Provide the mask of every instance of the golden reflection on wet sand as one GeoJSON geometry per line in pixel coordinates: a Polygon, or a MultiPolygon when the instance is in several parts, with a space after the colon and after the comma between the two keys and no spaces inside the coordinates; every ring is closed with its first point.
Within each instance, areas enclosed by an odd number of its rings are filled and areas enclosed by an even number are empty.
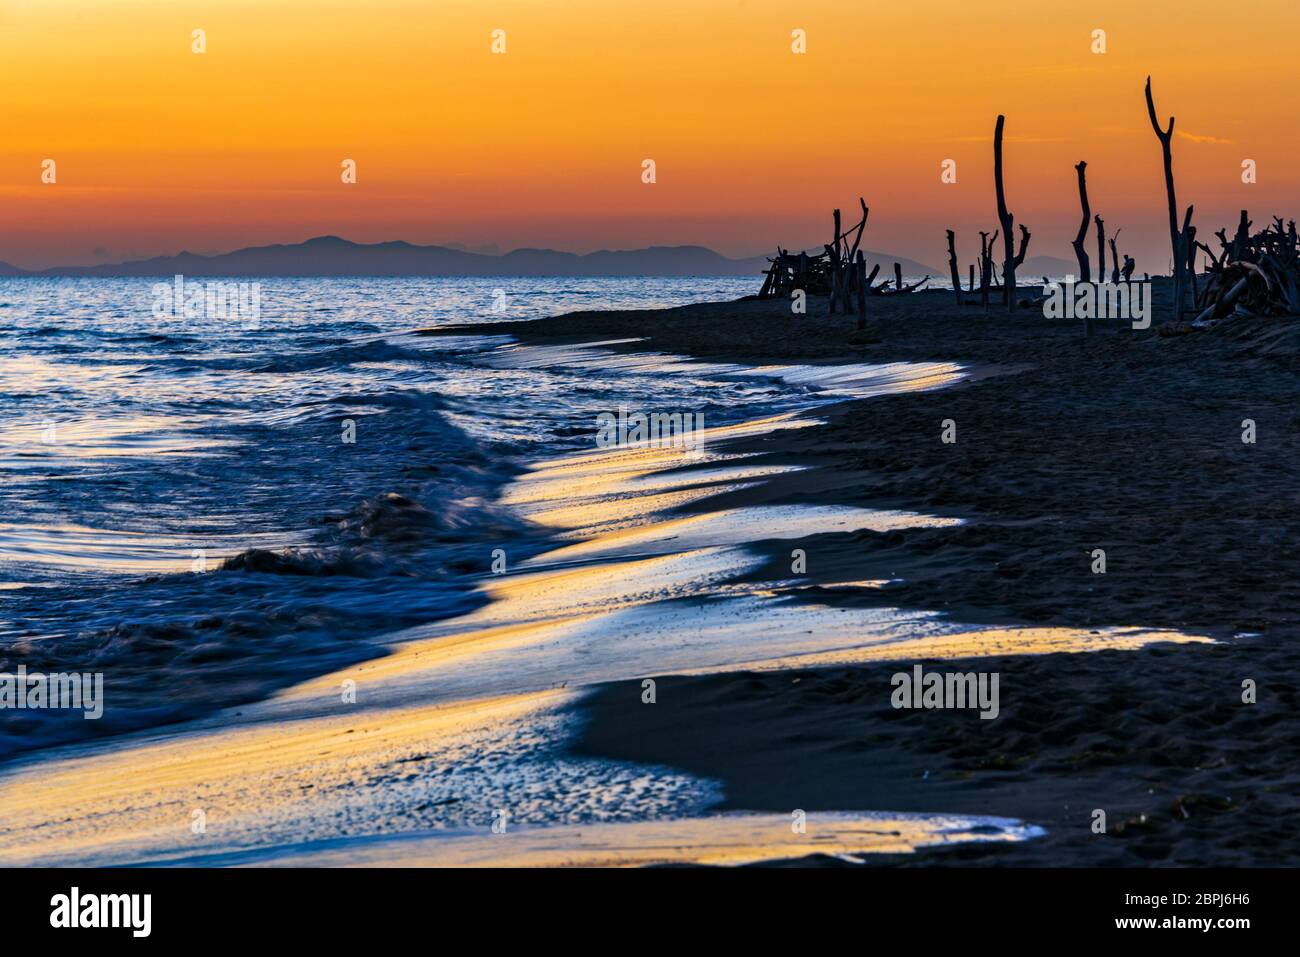
{"type": "Polygon", "coordinates": [[[957,816],[830,812],[807,814],[803,832],[794,830],[790,814],[717,814],[685,819],[508,829],[501,834],[491,832],[381,838],[357,842],[336,851],[327,847],[275,859],[275,866],[532,867],[624,867],[681,864],[740,866],[820,854],[861,865],[872,854],[911,854],[920,848],[969,841],[1006,842],[1039,836],[1039,829],[1008,819],[957,816]]]}

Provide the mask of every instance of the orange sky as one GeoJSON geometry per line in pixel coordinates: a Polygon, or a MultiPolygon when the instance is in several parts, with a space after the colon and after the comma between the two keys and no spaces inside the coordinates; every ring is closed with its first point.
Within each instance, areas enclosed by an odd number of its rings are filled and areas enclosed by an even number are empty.
{"type": "Polygon", "coordinates": [[[1092,202],[1145,272],[1168,264],[1159,151],[1145,115],[1141,84],[1152,72],[1159,111],[1179,118],[1174,154],[1181,203],[1196,202],[1203,237],[1248,205],[1259,224],[1274,212],[1300,215],[1300,60],[1293,54],[1300,12],[1294,0],[1254,0],[1242,16],[1225,15],[1222,1],[1057,3],[954,0],[781,2],[765,0],[423,0],[270,0],[191,3],[180,0],[0,0],[0,88],[6,92],[0,159],[0,259],[24,266],[98,262],[184,250],[207,252],[333,233],[356,239],[593,249],[698,242],[735,256],[825,240],[832,206],[854,207],[861,193],[873,211],[866,245],[943,266],[945,226],[956,227],[962,261],[972,260],[976,229],[995,224],[990,137],[997,112],[1008,114],[1007,174],[1010,209],[1035,233],[1029,253],[1067,257],[1079,217],[1073,163],[1086,158],[1092,202]],[[958,183],[940,183],[940,163],[957,160],[958,183]],[[359,164],[355,186],[339,181],[345,157],[359,164]],[[1092,30],[1106,29],[1108,53],[1090,52],[1092,30]],[[1241,161],[1258,163],[1258,184],[1241,183],[1241,161]],[[807,54],[790,52],[794,28],[807,30],[807,54]],[[191,30],[206,30],[207,53],[191,53],[191,30]],[[41,162],[57,162],[57,184],[41,184],[41,162]],[[506,30],[507,53],[491,53],[491,31],[506,30]],[[644,158],[656,160],[658,182],[640,182],[644,158]]]}

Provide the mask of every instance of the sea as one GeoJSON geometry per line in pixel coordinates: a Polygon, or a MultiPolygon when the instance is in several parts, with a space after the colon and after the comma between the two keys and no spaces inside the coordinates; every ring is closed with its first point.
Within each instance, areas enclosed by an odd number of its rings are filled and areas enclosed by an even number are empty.
{"type": "Polygon", "coordinates": [[[219,280],[204,276],[174,297],[173,281],[148,278],[18,278],[0,282],[0,672],[102,674],[107,707],[94,721],[68,709],[0,708],[0,755],[182,720],[266,696],[302,679],[385,653],[384,635],[469,612],[485,600],[473,586],[503,553],[513,562],[549,547],[548,533],[497,502],[501,486],[529,464],[592,447],[599,417],[623,406],[693,412],[712,428],[805,406],[807,387],[778,377],[707,365],[665,373],[660,365],[574,363],[564,351],[527,362],[508,361],[517,344],[507,336],[427,336],[416,330],[592,310],[637,309],[733,298],[755,291],[749,278],[272,278],[219,280]],[[195,283],[245,283],[243,310],[209,297],[188,310],[195,283]]]}

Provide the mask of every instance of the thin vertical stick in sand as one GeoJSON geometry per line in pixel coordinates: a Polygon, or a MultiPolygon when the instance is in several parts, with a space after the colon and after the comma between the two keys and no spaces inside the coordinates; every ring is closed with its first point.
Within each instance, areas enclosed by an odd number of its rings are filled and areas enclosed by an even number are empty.
{"type": "MultiPolygon", "coordinates": [[[[1084,245],[1090,223],[1091,214],[1086,185],[1086,161],[1080,161],[1075,167],[1077,175],[1079,194],[1082,216],[1078,232],[1072,243],[1075,252],[1079,270],[1079,281],[1085,283],[1091,280],[1089,259],[1084,245]]],[[[1104,271],[1104,260],[1100,266],[1104,271]]]]}
{"type": "Polygon", "coordinates": [[[1106,282],[1106,267],[1105,238],[1104,221],[1098,213],[1095,217],[1097,233],[1098,257],[1098,272],[1097,279],[1100,284],[1106,282]]]}
{"type": "Polygon", "coordinates": [[[1145,95],[1150,123],[1161,144],[1168,209],[1168,220],[1171,244],[1174,285],[1174,320],[1178,320],[1182,309],[1183,265],[1185,257],[1181,248],[1181,238],[1177,216],[1177,203],[1172,166],[1171,143],[1174,128],[1175,118],[1171,115],[1166,129],[1162,130],[1158,121],[1152,93],[1150,75],[1146,79],[1145,95]]]}
{"type": "Polygon", "coordinates": [[[962,294],[958,264],[955,249],[955,232],[950,229],[946,231],[951,280],[958,307],[962,306],[962,294]]]}
{"type": "Polygon", "coordinates": [[[856,272],[858,288],[858,323],[856,327],[860,330],[865,329],[866,319],[866,298],[868,283],[864,252],[859,249],[856,253],[856,272]]]}
{"type": "Polygon", "coordinates": [[[995,128],[994,152],[995,184],[998,214],[1003,236],[1004,252],[1003,275],[1003,293],[1008,312],[1013,314],[1016,307],[1015,292],[1015,276],[1017,267],[1023,263],[1030,237],[1029,231],[1021,224],[1021,241],[1018,255],[1015,250],[1012,232],[1014,220],[1006,205],[1003,175],[1003,138],[1005,119],[1004,115],[998,115],[995,128]]]}

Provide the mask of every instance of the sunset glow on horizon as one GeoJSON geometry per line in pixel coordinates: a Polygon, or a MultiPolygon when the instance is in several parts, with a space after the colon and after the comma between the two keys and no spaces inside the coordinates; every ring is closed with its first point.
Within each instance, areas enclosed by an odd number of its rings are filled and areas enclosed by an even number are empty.
{"type": "Polygon", "coordinates": [[[698,243],[735,257],[827,241],[832,206],[854,211],[860,194],[872,209],[865,246],[943,266],[945,228],[955,228],[961,262],[973,261],[978,231],[995,229],[991,144],[995,116],[1007,114],[1007,203],[1034,235],[1028,254],[1068,258],[1079,219],[1074,163],[1086,159],[1091,203],[1144,273],[1167,269],[1168,239],[1159,146],[1148,122],[1141,89],[1150,73],[1161,121],[1177,116],[1174,159],[1180,205],[1194,204],[1202,240],[1249,208],[1256,225],[1300,213],[1300,126],[1293,101],[1252,94],[1252,86],[1293,89],[1300,77],[1290,25],[1300,24],[1294,3],[1263,0],[1238,18],[1205,1],[1140,5],[1109,0],[1065,10],[1003,0],[978,5],[947,0],[880,7],[836,0],[796,8],[767,0],[720,3],[474,2],[124,2],[3,0],[0,4],[0,78],[8,94],[6,136],[0,155],[0,259],[27,268],[115,261],[185,251],[208,253],[333,233],[364,243],[394,239],[508,249],[536,245],[575,251],[698,243]],[[345,158],[357,161],[356,185],[339,180],[345,158]],[[944,159],[957,162],[957,183],[939,181],[944,159]],[[1258,183],[1241,182],[1244,159],[1257,162],[1258,183]],[[807,32],[807,54],[791,52],[794,29],[807,32]],[[641,183],[641,163],[656,162],[657,183],[641,183]],[[45,159],[57,162],[57,183],[41,183],[45,159]],[[506,31],[506,53],[492,53],[492,30],[506,31]],[[1107,53],[1090,51],[1096,29],[1106,30],[1107,53]],[[190,50],[194,29],[206,31],[206,53],[190,50]]]}

